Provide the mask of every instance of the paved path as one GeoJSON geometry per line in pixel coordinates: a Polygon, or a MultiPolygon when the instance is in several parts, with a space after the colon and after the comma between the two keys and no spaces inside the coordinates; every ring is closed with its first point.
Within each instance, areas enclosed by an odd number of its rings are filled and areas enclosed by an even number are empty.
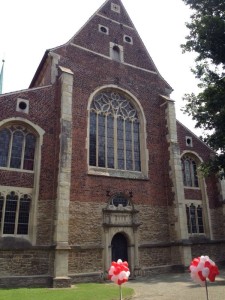
{"type": "MultiPolygon", "coordinates": [[[[206,300],[206,289],[192,282],[191,278],[189,273],[184,273],[180,274],[174,273],[158,275],[154,277],[148,278],[139,278],[134,280],[130,280],[126,285],[134,289],[135,290],[135,294],[132,300],[196,300],[206,300]]],[[[220,271],[220,275],[216,277],[216,281],[213,283],[208,283],[208,288],[209,300],[225,300],[225,270],[220,271]]]]}

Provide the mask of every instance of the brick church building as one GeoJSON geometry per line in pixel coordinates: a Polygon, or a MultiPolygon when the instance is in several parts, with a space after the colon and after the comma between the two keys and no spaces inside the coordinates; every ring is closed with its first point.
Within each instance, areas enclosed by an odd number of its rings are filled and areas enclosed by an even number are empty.
{"type": "Polygon", "coordinates": [[[68,286],[77,282],[98,280],[106,275],[112,260],[122,259],[128,261],[132,276],[146,276],[154,272],[163,272],[188,267],[193,256],[208,255],[219,264],[225,261],[224,211],[223,207],[224,189],[216,177],[201,178],[197,166],[213,154],[212,150],[176,119],[174,102],[170,97],[172,88],[159,73],[135,28],[121,0],[107,0],[79,31],[64,45],[46,51],[28,89],[0,95],[0,286],[68,286]]]}

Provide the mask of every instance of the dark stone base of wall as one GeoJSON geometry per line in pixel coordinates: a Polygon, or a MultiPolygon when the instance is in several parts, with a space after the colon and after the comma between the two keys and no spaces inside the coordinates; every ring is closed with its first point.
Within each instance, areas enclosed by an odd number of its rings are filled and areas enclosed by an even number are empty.
{"type": "Polygon", "coordinates": [[[54,278],[53,281],[53,288],[70,288],[71,286],[71,278],[69,277],[64,277],[60,278],[54,278]]]}
{"type": "MultiPolygon", "coordinates": [[[[132,275],[131,273],[130,279],[134,279],[138,277],[146,277],[160,274],[169,273],[173,273],[177,272],[181,273],[185,272],[185,267],[182,265],[166,265],[162,266],[152,267],[140,269],[142,268],[136,268],[133,273],[132,275]]],[[[89,273],[71,274],[69,275],[71,279],[71,283],[74,284],[78,283],[97,282],[102,282],[107,281],[108,274],[104,274],[99,272],[92,272],[94,273],[89,273]]]]}
{"type": "Polygon", "coordinates": [[[71,282],[75,284],[76,283],[80,283],[97,282],[103,282],[104,280],[104,274],[100,272],[93,272],[89,273],[86,273],[70,274],[71,282]]]}
{"type": "Polygon", "coordinates": [[[1,277],[0,280],[0,288],[9,288],[28,287],[52,287],[52,277],[48,276],[11,276],[9,277],[1,277]]]}

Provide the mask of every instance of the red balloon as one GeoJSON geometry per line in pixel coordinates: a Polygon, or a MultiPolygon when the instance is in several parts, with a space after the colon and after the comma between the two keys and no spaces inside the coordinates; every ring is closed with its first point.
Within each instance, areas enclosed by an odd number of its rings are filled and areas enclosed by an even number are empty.
{"type": "Polygon", "coordinates": [[[114,275],[117,275],[122,271],[118,268],[116,268],[114,272],[114,275]]]}
{"type": "Polygon", "coordinates": [[[199,271],[198,274],[199,278],[203,281],[205,281],[206,278],[202,275],[202,271],[199,271]]]}

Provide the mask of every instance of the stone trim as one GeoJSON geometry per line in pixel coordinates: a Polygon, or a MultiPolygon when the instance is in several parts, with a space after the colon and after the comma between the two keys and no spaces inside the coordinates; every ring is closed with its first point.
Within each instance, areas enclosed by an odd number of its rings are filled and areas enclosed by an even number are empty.
{"type": "Polygon", "coordinates": [[[11,92],[6,93],[2,94],[0,94],[0,97],[4,97],[9,95],[20,94],[24,92],[28,92],[32,91],[46,88],[51,87],[53,86],[51,85],[46,85],[38,87],[37,87],[25,89],[11,92]]]}
{"type": "Polygon", "coordinates": [[[60,131],[59,138],[60,144],[58,174],[58,181],[56,205],[55,230],[54,234],[55,250],[54,275],[53,284],[54,287],[70,287],[70,279],[68,276],[68,252],[70,248],[68,244],[69,234],[68,232],[69,228],[69,207],[70,197],[71,175],[72,149],[72,110],[73,88],[73,73],[68,69],[63,67],[59,67],[61,74],[59,80],[61,84],[61,102],[60,131]]]}
{"type": "MultiPolygon", "coordinates": [[[[167,123],[168,131],[167,139],[169,146],[170,160],[169,162],[171,170],[170,173],[170,177],[173,184],[172,191],[174,194],[173,212],[175,220],[175,232],[177,240],[181,240],[188,239],[189,235],[188,236],[187,222],[184,200],[184,189],[180,155],[180,150],[178,142],[177,133],[176,117],[175,108],[175,104],[171,101],[167,100],[167,106],[165,111],[165,115],[167,123]]],[[[181,257],[177,260],[180,260],[182,264],[187,265],[191,262],[191,249],[189,245],[185,247],[179,247],[178,252],[181,257]]],[[[162,98],[167,99],[167,96],[162,98]]]]}

